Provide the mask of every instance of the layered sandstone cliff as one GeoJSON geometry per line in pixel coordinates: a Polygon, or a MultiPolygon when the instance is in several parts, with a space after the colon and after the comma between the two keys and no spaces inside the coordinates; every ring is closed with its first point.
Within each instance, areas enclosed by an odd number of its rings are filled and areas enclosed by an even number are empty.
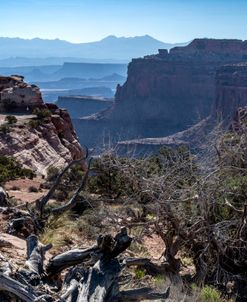
{"type": "Polygon", "coordinates": [[[156,152],[163,146],[175,147],[179,145],[187,145],[191,146],[195,149],[200,149],[204,148],[205,142],[212,144],[213,142],[213,136],[216,136],[217,131],[231,130],[240,133],[246,132],[247,109],[247,63],[237,63],[222,66],[217,70],[215,80],[215,99],[213,109],[209,116],[190,128],[166,137],[148,138],[124,141],[120,142],[117,147],[119,153],[136,153],[137,155],[141,155],[156,152]]]}
{"type": "Polygon", "coordinates": [[[239,40],[228,40],[196,39],[187,46],[171,49],[169,53],[164,50],[159,50],[159,54],[149,56],[139,59],[135,59],[129,64],[127,80],[123,86],[118,85],[116,95],[116,101],[112,108],[89,119],[83,119],[75,121],[75,126],[79,133],[80,140],[91,146],[102,142],[102,136],[107,135],[114,143],[120,139],[127,139],[151,137],[163,137],[187,129],[209,115],[212,111],[214,106],[216,85],[215,78],[217,69],[226,64],[247,61],[247,42],[239,40]]]}
{"type": "Polygon", "coordinates": [[[16,112],[28,112],[28,111],[32,112],[32,110],[38,106],[42,106],[43,104],[41,93],[38,87],[34,85],[30,85],[24,82],[22,76],[16,76],[6,77],[0,76],[0,112],[9,112],[7,111],[16,112]]]}
{"type": "MultiPolygon", "coordinates": [[[[8,89],[9,97],[11,100],[15,100],[15,107],[4,108],[0,114],[0,151],[1,155],[14,156],[21,163],[25,166],[30,168],[39,174],[45,174],[48,168],[52,166],[58,167],[62,167],[67,163],[75,159],[83,157],[84,153],[79,142],[69,115],[66,110],[59,109],[56,105],[43,103],[40,92],[37,87],[29,87],[29,85],[23,82],[23,79],[9,78],[0,77],[0,83],[7,82],[9,87],[2,90],[8,89]],[[23,106],[23,99],[16,91],[16,86],[23,85],[24,88],[19,87],[19,89],[25,89],[32,90],[33,97],[23,92],[25,101],[23,106]],[[37,109],[41,110],[45,110],[47,116],[41,118],[34,115],[30,114],[30,109],[37,109]],[[16,114],[17,122],[10,125],[6,122],[6,116],[16,114]],[[28,107],[28,112],[25,108],[28,107]]],[[[0,99],[0,109],[3,104],[5,99],[0,99]]]]}

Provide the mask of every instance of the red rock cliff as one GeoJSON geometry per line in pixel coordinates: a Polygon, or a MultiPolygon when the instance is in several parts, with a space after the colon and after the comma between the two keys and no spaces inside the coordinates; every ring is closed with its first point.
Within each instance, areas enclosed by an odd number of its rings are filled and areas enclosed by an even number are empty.
{"type": "Polygon", "coordinates": [[[112,113],[112,117],[125,119],[129,116],[138,119],[160,118],[168,121],[172,124],[179,125],[183,128],[195,122],[209,114],[215,99],[215,78],[216,70],[221,66],[228,63],[247,61],[247,42],[239,40],[224,40],[202,39],[196,39],[186,47],[178,47],[171,49],[169,54],[161,51],[158,55],[148,56],[142,59],[135,59],[130,63],[128,71],[128,78],[126,82],[122,87],[118,86],[116,97],[116,104],[115,109],[112,113]]]}

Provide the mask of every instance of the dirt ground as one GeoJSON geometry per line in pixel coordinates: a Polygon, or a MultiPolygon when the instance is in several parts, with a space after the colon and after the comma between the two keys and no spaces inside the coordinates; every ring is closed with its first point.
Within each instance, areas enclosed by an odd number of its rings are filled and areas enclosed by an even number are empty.
{"type": "MultiPolygon", "coordinates": [[[[1,266],[1,261],[5,261],[3,260],[6,259],[10,262],[13,267],[16,267],[23,266],[26,260],[27,251],[26,248],[26,241],[15,236],[10,235],[5,233],[0,233],[0,246],[2,241],[7,246],[1,246],[0,251],[0,264],[1,266]]],[[[46,260],[45,262],[51,258],[52,257],[50,253],[48,253],[50,252],[46,253],[46,260]]]]}
{"type": "Polygon", "coordinates": [[[31,203],[38,199],[47,193],[47,190],[43,189],[40,189],[40,185],[43,183],[43,179],[40,177],[38,177],[31,180],[29,179],[23,179],[13,180],[6,183],[4,187],[8,194],[10,198],[14,198],[17,202],[18,203],[27,203],[25,202],[31,203]],[[31,192],[29,191],[30,187],[31,187],[37,188],[38,192],[31,192]]]}
{"type": "MultiPolygon", "coordinates": [[[[35,117],[35,115],[30,114],[28,115],[13,115],[17,118],[18,123],[20,123],[20,124],[27,120],[35,117]]],[[[14,114],[0,114],[0,125],[6,123],[5,119],[7,115],[12,115],[14,114]]]]}
{"type": "Polygon", "coordinates": [[[165,249],[165,245],[163,241],[158,235],[154,234],[153,233],[151,237],[149,237],[145,236],[143,239],[143,244],[148,251],[150,255],[152,260],[159,260],[163,253],[165,249]]]}

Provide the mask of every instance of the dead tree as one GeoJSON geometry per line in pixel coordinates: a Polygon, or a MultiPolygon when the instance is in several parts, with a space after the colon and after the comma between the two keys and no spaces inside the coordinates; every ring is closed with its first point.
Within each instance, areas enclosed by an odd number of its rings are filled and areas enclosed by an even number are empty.
{"type": "Polygon", "coordinates": [[[78,188],[75,193],[72,197],[66,204],[52,210],[52,212],[54,215],[58,215],[63,213],[66,211],[73,209],[76,205],[78,201],[78,196],[83,189],[85,188],[89,174],[90,170],[91,163],[92,161],[92,157],[89,161],[88,165],[87,170],[78,188]]]}
{"type": "Polygon", "coordinates": [[[36,202],[36,207],[39,212],[40,212],[40,216],[42,217],[44,212],[44,209],[46,205],[54,193],[60,183],[62,178],[65,174],[71,167],[84,161],[88,158],[88,150],[86,147],[86,153],[85,157],[75,160],[74,160],[67,165],[59,174],[57,177],[55,182],[50,189],[47,194],[40,199],[36,202]]]}
{"type": "Polygon", "coordinates": [[[46,267],[44,265],[44,256],[46,251],[51,248],[51,245],[45,246],[41,245],[35,235],[29,236],[27,240],[27,260],[23,268],[14,273],[9,271],[9,269],[2,269],[0,272],[0,289],[9,296],[13,295],[26,302],[48,302],[52,301],[69,302],[91,302],[95,301],[99,302],[122,301],[136,301],[160,299],[166,299],[169,295],[169,289],[162,293],[155,292],[150,288],[143,288],[124,291],[119,291],[119,277],[122,270],[127,264],[117,257],[124,252],[131,244],[132,238],[128,236],[127,231],[124,227],[115,237],[108,235],[103,235],[99,236],[96,245],[86,250],[72,250],[57,256],[51,259],[46,267]],[[62,287],[54,288],[53,277],[71,266],[65,277],[62,287]]]}

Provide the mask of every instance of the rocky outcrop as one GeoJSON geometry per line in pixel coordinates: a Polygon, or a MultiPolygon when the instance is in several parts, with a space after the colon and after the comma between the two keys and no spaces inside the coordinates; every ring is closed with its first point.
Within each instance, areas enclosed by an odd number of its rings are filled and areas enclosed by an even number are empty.
{"type": "Polygon", "coordinates": [[[223,61],[227,62],[228,61],[237,62],[242,61],[247,59],[247,41],[244,41],[236,39],[194,39],[190,44],[185,47],[176,47],[170,50],[169,54],[171,59],[176,60],[186,60],[191,59],[201,61],[201,60],[205,61],[206,60],[210,62],[214,61],[216,62],[223,61]]]}
{"type": "Polygon", "coordinates": [[[41,95],[41,93],[38,87],[34,85],[30,85],[24,82],[22,76],[13,76],[9,77],[0,77],[0,112],[28,112],[28,111],[32,112],[33,108],[43,105],[43,101],[41,95]]]}
{"type": "MultiPolygon", "coordinates": [[[[30,101],[25,104],[32,109],[37,108],[45,111],[46,115],[44,118],[29,114],[21,115],[21,106],[17,116],[17,122],[11,125],[7,125],[8,131],[0,130],[0,151],[1,155],[14,156],[18,161],[38,174],[46,174],[47,169],[52,166],[61,167],[75,159],[83,158],[84,152],[79,142],[70,117],[67,111],[59,108],[53,104],[45,104],[41,98],[38,103],[30,97],[30,101]]],[[[7,114],[0,114],[1,116],[0,121],[2,121],[1,130],[4,124],[6,128],[6,123],[4,120],[7,114]]],[[[14,111],[8,110],[8,114],[16,114],[17,107],[12,110],[14,111]]],[[[18,104],[21,99],[15,95],[18,104]]],[[[6,81],[13,80],[13,77],[9,78],[6,78],[6,81]]],[[[11,82],[15,87],[16,83],[11,82]]],[[[10,87],[7,89],[11,89],[14,87],[10,87]]],[[[14,89],[12,94],[15,94],[14,89]]],[[[11,86],[10,81],[8,85],[11,86]]],[[[26,85],[23,81],[24,87],[26,85]]]]}
{"type": "Polygon", "coordinates": [[[116,95],[116,101],[113,107],[104,113],[90,119],[76,121],[75,125],[77,130],[80,135],[80,140],[92,145],[98,144],[106,132],[114,143],[120,139],[128,140],[134,138],[157,137],[163,137],[187,129],[212,113],[215,100],[215,93],[216,85],[215,78],[217,69],[226,64],[247,61],[247,42],[239,40],[228,40],[196,39],[187,46],[172,48],[170,52],[160,49],[158,54],[149,56],[139,59],[133,59],[128,68],[128,76],[127,80],[123,86],[118,85],[116,95]],[[95,134],[97,128],[99,132],[92,138],[91,133],[95,134]],[[87,128],[87,136],[85,131],[87,128]]]}

